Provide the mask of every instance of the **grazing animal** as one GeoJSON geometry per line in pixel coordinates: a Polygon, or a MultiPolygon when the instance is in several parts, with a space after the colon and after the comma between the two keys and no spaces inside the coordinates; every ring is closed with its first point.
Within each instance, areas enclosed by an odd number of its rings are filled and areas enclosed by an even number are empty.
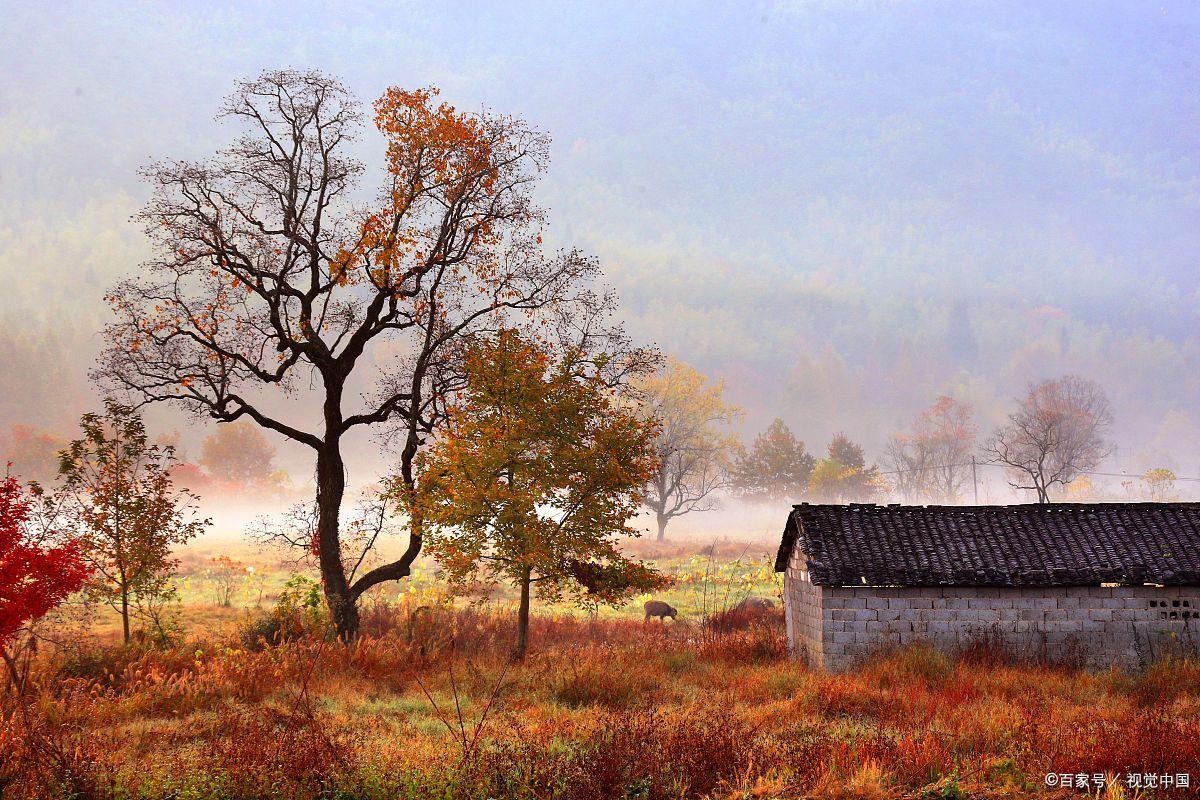
{"type": "Polygon", "coordinates": [[[675,620],[678,613],[676,609],[665,602],[656,600],[649,600],[644,605],[646,622],[652,617],[657,617],[664,621],[668,616],[675,620]]]}
{"type": "Polygon", "coordinates": [[[773,609],[775,605],[773,601],[767,598],[750,596],[745,598],[735,606],[735,610],[742,611],[748,611],[752,610],[756,611],[773,609]]]}

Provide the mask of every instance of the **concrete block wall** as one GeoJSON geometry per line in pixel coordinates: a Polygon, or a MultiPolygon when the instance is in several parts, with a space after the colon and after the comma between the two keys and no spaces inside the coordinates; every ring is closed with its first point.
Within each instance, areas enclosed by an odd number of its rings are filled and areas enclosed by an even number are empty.
{"type": "Polygon", "coordinates": [[[956,653],[982,639],[1033,659],[1077,663],[1094,668],[1107,668],[1111,663],[1135,670],[1163,656],[1200,653],[1200,587],[1048,587],[1019,589],[983,587],[815,587],[809,580],[803,555],[795,552],[784,579],[789,645],[812,665],[833,670],[847,668],[880,648],[922,642],[956,653]]]}
{"type": "Polygon", "coordinates": [[[822,587],[812,584],[808,576],[806,560],[796,547],[785,572],[785,590],[783,596],[789,648],[793,655],[804,659],[812,666],[819,667],[823,665],[824,628],[822,614],[822,587]]]}

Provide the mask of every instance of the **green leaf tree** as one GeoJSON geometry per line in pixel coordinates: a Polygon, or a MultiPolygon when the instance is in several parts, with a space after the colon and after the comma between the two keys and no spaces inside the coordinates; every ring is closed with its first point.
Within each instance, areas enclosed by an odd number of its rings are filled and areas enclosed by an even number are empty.
{"type": "Polygon", "coordinates": [[[210,521],[196,516],[196,496],[173,485],[170,472],[176,461],[172,447],[149,444],[143,420],[134,409],[106,399],[104,414],[86,413],[81,419],[82,436],[61,452],[59,469],[64,502],[77,522],[77,537],[85,559],[94,570],[95,578],[90,590],[92,597],[112,607],[121,617],[124,642],[131,641],[131,617],[142,608],[151,622],[161,619],[161,602],[173,596],[171,578],[178,565],[171,550],[201,533],[210,521]]]}
{"type": "Polygon", "coordinates": [[[836,433],[827,448],[827,457],[816,462],[811,475],[809,486],[811,495],[817,499],[826,502],[865,502],[874,500],[887,489],[883,476],[875,465],[866,465],[863,448],[851,440],[843,433],[836,433]]]}
{"type": "Polygon", "coordinates": [[[777,417],[765,431],[757,436],[751,448],[736,459],[732,472],[733,486],[742,496],[755,501],[768,502],[799,498],[806,493],[815,458],[807,451],[803,442],[796,439],[786,424],[777,417]]]}

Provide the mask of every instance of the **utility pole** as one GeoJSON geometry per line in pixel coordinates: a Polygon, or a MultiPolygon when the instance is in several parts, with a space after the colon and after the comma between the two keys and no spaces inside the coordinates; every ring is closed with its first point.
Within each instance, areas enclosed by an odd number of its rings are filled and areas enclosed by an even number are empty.
{"type": "Polygon", "coordinates": [[[976,466],[976,458],[973,454],[971,463],[972,471],[972,477],[974,493],[974,499],[975,505],[979,505],[979,499],[976,466]]]}

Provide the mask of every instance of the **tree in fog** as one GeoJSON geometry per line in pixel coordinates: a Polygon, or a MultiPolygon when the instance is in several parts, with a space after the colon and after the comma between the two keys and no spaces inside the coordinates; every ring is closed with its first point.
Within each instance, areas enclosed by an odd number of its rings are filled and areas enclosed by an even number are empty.
{"type": "Polygon", "coordinates": [[[9,472],[23,481],[47,485],[53,482],[57,476],[58,453],[67,443],[65,438],[21,424],[13,424],[7,432],[0,433],[0,462],[10,463],[9,472]]]}
{"type": "Polygon", "coordinates": [[[247,486],[265,485],[271,481],[275,472],[274,465],[275,449],[257,425],[245,420],[222,425],[202,442],[199,464],[214,478],[247,486]]]}
{"type": "Polygon", "coordinates": [[[809,482],[809,493],[815,499],[825,502],[871,502],[886,489],[883,477],[875,465],[867,465],[863,448],[854,442],[844,433],[838,432],[827,446],[826,457],[815,462],[809,482]]]}
{"type": "Polygon", "coordinates": [[[970,407],[947,396],[940,396],[931,406],[917,416],[909,433],[893,435],[886,452],[886,464],[893,474],[893,485],[901,496],[907,498],[923,498],[936,503],[956,503],[971,475],[971,460],[978,431],[973,421],[970,407]]]}
{"type": "Polygon", "coordinates": [[[1179,500],[1176,490],[1177,477],[1172,470],[1164,468],[1151,468],[1140,478],[1143,485],[1143,493],[1146,499],[1152,502],[1175,502],[1179,500]]]}
{"type": "Polygon", "coordinates": [[[712,510],[719,506],[718,493],[730,486],[730,464],[738,441],[727,430],[742,412],[737,407],[726,404],[722,398],[723,382],[713,382],[693,368],[674,359],[669,359],[663,368],[651,375],[638,379],[634,385],[642,393],[642,415],[659,423],[659,432],[654,445],[658,466],[647,488],[644,504],[655,513],[659,541],[664,540],[666,526],[672,519],[692,512],[712,510]]]}
{"type": "Polygon", "coordinates": [[[315,460],[317,517],[311,548],[317,556],[325,598],[340,638],[349,640],[358,632],[358,600],[374,586],[408,576],[422,546],[422,519],[411,518],[405,551],[351,580],[343,559],[341,513],[346,489],[345,438],[364,429],[385,428],[399,455],[399,475],[409,490],[415,489],[414,458],[445,418],[445,408],[465,381],[458,357],[463,342],[503,324],[545,323],[544,335],[613,341],[588,352],[610,352],[624,340],[602,322],[614,301],[586,289],[598,272],[595,262],[573,251],[547,256],[541,245],[542,210],[532,200],[532,187],[548,165],[549,139],[514,117],[485,111],[465,113],[437,100],[435,89],[387,89],[374,104],[374,122],[382,140],[381,182],[373,197],[356,193],[364,167],[350,155],[361,126],[360,105],[337,80],[316,72],[283,70],[240,84],[219,115],[241,127],[232,144],[205,162],[161,161],[146,169],[153,196],[139,216],[156,250],[139,275],[118,285],[108,297],[118,319],[109,328],[100,374],[116,389],[145,402],[166,401],[222,422],[245,420],[311,448],[315,460]],[[317,408],[287,399],[299,390],[315,397],[317,408]]]}
{"type": "Polygon", "coordinates": [[[1036,492],[1038,503],[1049,503],[1053,487],[1064,489],[1077,477],[1096,468],[1114,449],[1108,438],[1112,423],[1111,407],[1103,389],[1095,382],[1072,375],[1030,385],[1006,424],[997,429],[985,446],[985,453],[991,462],[1005,466],[1010,476],[1009,483],[1013,488],[1036,492]]]}
{"type": "Polygon", "coordinates": [[[733,488],[744,497],[757,501],[797,500],[805,494],[815,461],[813,455],[808,453],[803,442],[796,439],[786,424],[777,417],[762,434],[758,435],[750,449],[739,454],[733,464],[732,473],[733,488]]]}

